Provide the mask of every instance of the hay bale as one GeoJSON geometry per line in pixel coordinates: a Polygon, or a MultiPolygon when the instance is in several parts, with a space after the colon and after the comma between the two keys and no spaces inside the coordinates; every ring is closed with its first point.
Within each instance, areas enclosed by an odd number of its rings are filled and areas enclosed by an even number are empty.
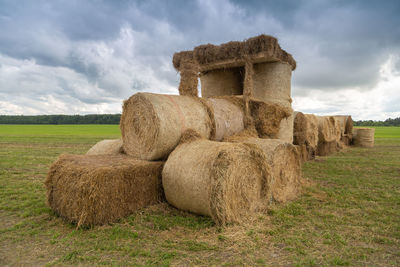
{"type": "Polygon", "coordinates": [[[312,147],[316,147],[318,143],[318,120],[316,116],[312,114],[305,114],[301,112],[294,112],[294,116],[293,143],[296,145],[300,145],[305,144],[312,147]]]}
{"type": "Polygon", "coordinates": [[[337,135],[337,127],[335,127],[336,123],[334,118],[330,116],[316,116],[318,120],[318,133],[319,131],[318,138],[319,142],[329,142],[336,141],[337,135]]]}
{"type": "MultiPolygon", "coordinates": [[[[217,101],[215,104],[210,107],[214,114],[217,123],[216,128],[216,132],[219,132],[218,125],[218,117],[222,117],[220,120],[220,125],[227,123],[231,124],[234,123],[235,131],[232,131],[228,134],[218,134],[222,137],[229,136],[238,132],[244,129],[241,127],[250,128],[254,126],[257,131],[259,136],[263,138],[278,138],[280,132],[281,122],[284,119],[290,116],[292,110],[282,105],[274,103],[261,101],[250,98],[249,99],[250,125],[246,125],[245,110],[245,101],[243,96],[224,96],[223,97],[213,98],[209,98],[217,101]],[[244,120],[243,126],[239,121],[240,118],[244,120]],[[229,108],[221,110],[224,106],[229,106],[229,108]],[[216,99],[222,99],[228,102],[219,101],[216,99]],[[238,107],[234,109],[233,104],[238,107]],[[226,112],[230,112],[230,114],[226,114],[226,112]]],[[[215,140],[221,140],[219,137],[215,140]]]]}
{"type": "Polygon", "coordinates": [[[323,142],[325,141],[320,141],[318,144],[316,154],[319,156],[327,156],[332,154],[335,153],[340,150],[340,148],[338,142],[334,140],[335,141],[323,142]]]}
{"type": "Polygon", "coordinates": [[[45,183],[47,191],[48,204],[55,212],[68,221],[79,225],[89,225],[104,224],[114,222],[121,218],[129,215],[138,209],[157,203],[162,199],[161,173],[163,162],[149,162],[135,159],[122,155],[62,155],[51,166],[45,183]]]}
{"type": "Polygon", "coordinates": [[[286,118],[281,121],[280,130],[278,136],[278,138],[287,142],[292,143],[293,141],[293,116],[291,106],[292,99],[291,98],[291,68],[289,64],[278,62],[267,63],[254,64],[253,91],[253,97],[259,100],[279,104],[285,107],[289,110],[291,110],[291,114],[286,118]]]}
{"type": "Polygon", "coordinates": [[[347,115],[335,115],[337,116],[332,116],[340,122],[341,132],[341,143],[346,146],[350,145],[351,141],[352,141],[353,123],[351,116],[347,115]]]}
{"type": "Polygon", "coordinates": [[[293,138],[293,144],[300,146],[301,155],[303,161],[311,160],[315,158],[318,141],[318,120],[316,116],[312,114],[305,114],[301,112],[295,112],[294,115],[293,138]]]}
{"type": "Polygon", "coordinates": [[[234,137],[226,139],[227,141],[245,143],[243,144],[252,145],[263,151],[266,160],[271,169],[272,181],[270,184],[269,189],[271,191],[273,199],[278,202],[284,202],[295,199],[301,191],[301,164],[299,152],[297,147],[282,140],[274,139],[262,139],[254,137],[245,137],[239,138],[235,136],[234,137]]]}
{"type": "Polygon", "coordinates": [[[353,131],[353,143],[355,146],[364,147],[373,147],[374,145],[374,135],[375,129],[373,128],[354,128],[353,131]]]}
{"type": "Polygon", "coordinates": [[[317,116],[318,122],[318,138],[319,140],[317,148],[317,155],[322,156],[326,156],[339,151],[342,146],[340,145],[341,133],[340,122],[332,116],[317,116]]]}
{"type": "MultiPolygon", "coordinates": [[[[280,47],[276,38],[268,35],[260,35],[241,42],[235,41],[226,43],[219,45],[208,44],[195,47],[193,51],[195,60],[200,64],[205,66],[215,64],[220,62],[235,65],[244,63],[246,57],[252,60],[256,60],[260,62],[275,61],[283,62],[290,65],[293,70],[296,68],[296,63],[292,56],[280,47]]],[[[222,68],[224,64],[218,66],[222,68]]]]}
{"type": "Polygon", "coordinates": [[[226,136],[230,136],[239,132],[244,129],[244,115],[243,110],[240,106],[226,98],[208,98],[204,100],[209,106],[212,111],[215,123],[215,140],[220,141],[226,136]]]}
{"type": "Polygon", "coordinates": [[[197,63],[196,63],[192,61],[181,61],[180,66],[181,66],[180,75],[179,94],[181,95],[198,96],[198,76],[199,72],[197,63]]]}
{"type": "Polygon", "coordinates": [[[213,138],[214,130],[214,123],[210,117],[210,109],[197,97],[155,94],[147,93],[137,93],[124,102],[120,125],[124,150],[128,155],[145,160],[156,160],[166,158],[178,143],[183,132],[187,129],[193,129],[200,133],[204,138],[213,138]]]}
{"type": "Polygon", "coordinates": [[[241,222],[252,216],[254,212],[258,210],[262,202],[266,203],[270,198],[268,187],[269,183],[269,170],[262,152],[247,145],[222,142],[217,142],[201,139],[192,140],[181,143],[169,156],[162,173],[162,181],[167,201],[172,205],[180,209],[203,215],[210,216],[218,224],[222,225],[233,222],[241,222]]]}
{"type": "Polygon", "coordinates": [[[255,128],[256,128],[259,135],[262,138],[282,139],[291,142],[293,135],[293,126],[287,125],[290,122],[293,110],[289,107],[278,103],[260,101],[251,99],[249,105],[250,103],[250,113],[253,119],[255,128]],[[289,132],[292,137],[288,138],[289,132]]]}
{"type": "Polygon", "coordinates": [[[200,73],[201,89],[201,93],[202,97],[213,97],[217,96],[238,95],[243,95],[243,82],[244,68],[230,68],[228,69],[221,69],[200,73]]]}
{"type": "Polygon", "coordinates": [[[123,148],[123,143],[121,139],[107,139],[98,142],[87,151],[86,155],[118,155],[124,153],[123,148]]]}
{"type": "Polygon", "coordinates": [[[278,62],[270,62],[264,63],[254,64],[254,71],[253,84],[254,88],[253,97],[262,101],[279,102],[290,105],[292,101],[291,96],[291,75],[292,71],[289,65],[284,63],[278,62]]]}
{"type": "Polygon", "coordinates": [[[176,70],[179,71],[181,70],[181,62],[190,61],[188,62],[193,62],[194,60],[193,51],[182,51],[180,52],[174,53],[173,58],[173,65],[176,70]]]}

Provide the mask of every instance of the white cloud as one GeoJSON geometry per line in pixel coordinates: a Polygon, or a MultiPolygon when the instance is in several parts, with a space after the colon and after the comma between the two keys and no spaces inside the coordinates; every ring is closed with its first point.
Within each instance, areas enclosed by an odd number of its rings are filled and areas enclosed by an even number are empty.
{"type": "Polygon", "coordinates": [[[380,73],[379,80],[375,87],[367,91],[356,88],[347,88],[334,91],[310,90],[307,95],[294,96],[293,106],[295,110],[322,115],[349,114],[356,120],[383,120],[389,117],[400,117],[400,73],[396,71],[395,66],[399,58],[395,56],[391,56],[380,68],[380,73]]]}
{"type": "MultiPolygon", "coordinates": [[[[156,72],[143,56],[138,53],[141,40],[137,38],[148,38],[147,36],[136,32],[126,25],[120,31],[118,38],[107,42],[103,41],[82,41],[70,43],[69,52],[70,62],[75,68],[40,65],[34,59],[26,60],[20,60],[0,54],[0,114],[56,114],[63,113],[67,114],[86,113],[114,113],[121,112],[122,101],[138,91],[145,91],[159,93],[177,93],[176,87],[169,85],[168,81],[158,76],[156,72]]],[[[167,67],[165,62],[158,67],[172,74],[172,67],[167,67]]]]}

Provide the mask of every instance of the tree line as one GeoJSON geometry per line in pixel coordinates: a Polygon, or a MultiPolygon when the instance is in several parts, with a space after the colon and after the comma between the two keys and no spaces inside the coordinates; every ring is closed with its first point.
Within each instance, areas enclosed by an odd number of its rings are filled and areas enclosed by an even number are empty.
{"type": "Polygon", "coordinates": [[[121,114],[92,114],[90,115],[38,115],[34,116],[18,115],[0,115],[0,124],[119,124],[120,120],[121,114]]]}
{"type": "Polygon", "coordinates": [[[378,121],[366,120],[354,121],[354,125],[357,126],[400,126],[400,117],[393,119],[389,118],[384,121],[378,121]]]}
{"type": "MultiPolygon", "coordinates": [[[[34,116],[18,115],[0,115],[0,124],[119,124],[120,120],[121,114],[92,114],[90,115],[38,115],[34,116]]],[[[393,119],[389,118],[384,121],[378,121],[366,120],[354,121],[354,126],[400,126],[400,117],[393,119]]]]}

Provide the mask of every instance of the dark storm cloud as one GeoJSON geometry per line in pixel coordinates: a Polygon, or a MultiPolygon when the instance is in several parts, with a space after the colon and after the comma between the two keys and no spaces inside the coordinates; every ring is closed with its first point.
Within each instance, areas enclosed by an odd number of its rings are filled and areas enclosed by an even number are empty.
{"type": "MultiPolygon", "coordinates": [[[[318,0],[288,1],[258,0],[186,1],[182,0],[170,1],[143,0],[133,1],[104,1],[100,0],[86,1],[70,0],[40,1],[0,1],[0,54],[11,59],[32,60],[38,65],[58,68],[55,74],[62,83],[58,84],[62,91],[86,103],[104,103],[104,98],[90,98],[90,94],[79,94],[79,87],[84,86],[88,92],[104,93],[119,98],[124,98],[137,91],[152,89],[167,93],[178,84],[179,77],[170,64],[174,51],[190,49],[201,43],[220,43],[232,40],[241,40],[262,33],[270,34],[278,37],[283,48],[294,55],[299,67],[293,74],[294,95],[304,96],[312,89],[328,91],[351,87],[366,91],[374,87],[380,78],[379,69],[393,55],[399,55],[400,31],[400,1],[322,1],[318,0]],[[71,71],[64,80],[61,76],[67,73],[63,68],[71,71]]],[[[11,79],[8,86],[0,84],[0,91],[13,90],[11,79]]],[[[25,76],[30,77],[31,68],[23,68],[25,76]]],[[[52,89],[47,86],[42,87],[50,94],[52,89]]],[[[35,69],[36,76],[41,70],[35,69]]],[[[47,78],[43,82],[55,79],[47,78]]],[[[395,68],[400,69],[398,62],[395,68]]],[[[7,68],[3,68],[5,76],[7,68]]]]}

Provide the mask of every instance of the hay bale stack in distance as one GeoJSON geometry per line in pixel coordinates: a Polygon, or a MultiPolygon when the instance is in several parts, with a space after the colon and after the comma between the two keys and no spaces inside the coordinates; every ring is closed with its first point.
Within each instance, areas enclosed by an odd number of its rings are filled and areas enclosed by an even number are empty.
{"type": "Polygon", "coordinates": [[[187,129],[193,129],[206,138],[214,138],[214,123],[210,116],[210,109],[197,97],[169,95],[146,93],[137,93],[124,102],[120,125],[123,142],[123,146],[125,153],[134,157],[146,160],[156,160],[166,158],[178,143],[183,132],[187,129]]]}
{"type": "Polygon", "coordinates": [[[294,145],[278,139],[262,139],[254,137],[238,136],[225,138],[226,141],[237,142],[253,146],[259,149],[263,152],[271,171],[271,182],[268,188],[272,194],[273,200],[282,203],[295,199],[301,191],[301,163],[298,150],[294,145]]]}
{"type": "Polygon", "coordinates": [[[337,115],[333,117],[339,120],[341,128],[341,141],[344,145],[348,146],[351,144],[353,128],[353,121],[350,115],[337,115]]]}
{"type": "Polygon", "coordinates": [[[48,204],[55,212],[68,221],[79,225],[94,225],[110,223],[129,215],[135,211],[146,206],[158,203],[162,198],[161,174],[163,162],[151,162],[134,159],[123,155],[62,155],[51,166],[45,183],[47,191],[48,204]]]}
{"type": "Polygon", "coordinates": [[[248,219],[260,207],[261,203],[270,198],[268,187],[269,183],[269,173],[263,153],[247,145],[212,141],[201,139],[185,138],[187,141],[180,144],[169,156],[162,173],[162,181],[167,201],[177,208],[199,214],[209,216],[218,224],[222,225],[233,222],[239,223],[248,219]]]}
{"type": "Polygon", "coordinates": [[[317,116],[318,122],[318,129],[319,133],[318,138],[320,142],[327,142],[336,141],[336,135],[335,120],[333,117],[329,116],[317,116]]]}
{"type": "Polygon", "coordinates": [[[373,147],[374,145],[374,137],[375,129],[373,128],[354,128],[353,131],[353,143],[355,146],[364,147],[373,147]]]}
{"type": "Polygon", "coordinates": [[[107,139],[98,142],[87,151],[86,155],[117,155],[122,154],[124,153],[123,148],[123,144],[122,139],[107,139]]]}
{"type": "Polygon", "coordinates": [[[293,138],[293,144],[300,146],[301,157],[303,161],[311,160],[315,158],[317,148],[318,144],[318,120],[316,116],[312,114],[305,114],[301,112],[295,112],[294,115],[293,138]]]}
{"type": "Polygon", "coordinates": [[[318,122],[318,133],[319,131],[318,140],[319,140],[317,148],[317,155],[321,156],[325,156],[329,155],[338,151],[338,142],[337,144],[338,135],[340,136],[340,123],[331,116],[317,116],[318,122]],[[339,124],[339,129],[338,127],[339,124]]]}

